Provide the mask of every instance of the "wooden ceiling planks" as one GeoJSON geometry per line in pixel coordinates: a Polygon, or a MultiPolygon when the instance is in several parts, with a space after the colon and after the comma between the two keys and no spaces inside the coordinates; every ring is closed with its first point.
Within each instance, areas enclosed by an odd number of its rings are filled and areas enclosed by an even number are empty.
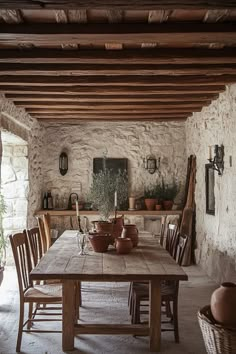
{"type": "Polygon", "coordinates": [[[136,0],[132,1],[78,0],[69,1],[61,0],[26,0],[22,1],[10,0],[0,2],[0,91],[33,116],[43,121],[75,122],[77,121],[110,120],[114,121],[185,120],[192,112],[201,110],[203,106],[207,105],[223,91],[226,85],[236,81],[236,1],[173,1],[136,0]]]}

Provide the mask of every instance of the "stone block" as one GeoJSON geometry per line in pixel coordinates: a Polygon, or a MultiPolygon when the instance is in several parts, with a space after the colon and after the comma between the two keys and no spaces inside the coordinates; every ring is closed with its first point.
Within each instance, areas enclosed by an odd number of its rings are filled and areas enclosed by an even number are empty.
{"type": "Polygon", "coordinates": [[[10,164],[9,165],[4,163],[3,165],[2,163],[1,172],[2,184],[8,183],[16,181],[16,175],[14,170],[10,164]]]}

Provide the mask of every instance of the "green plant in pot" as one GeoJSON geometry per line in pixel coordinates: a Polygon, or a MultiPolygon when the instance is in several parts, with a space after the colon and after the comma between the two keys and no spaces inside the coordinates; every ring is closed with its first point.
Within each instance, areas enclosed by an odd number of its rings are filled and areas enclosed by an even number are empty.
{"type": "Polygon", "coordinates": [[[144,193],[144,199],[145,205],[147,210],[154,210],[155,206],[157,202],[156,193],[156,186],[154,185],[150,185],[146,187],[145,186],[144,193]]]}
{"type": "Polygon", "coordinates": [[[174,200],[176,197],[179,191],[179,187],[175,180],[173,180],[172,183],[169,184],[165,184],[163,180],[162,184],[163,200],[163,206],[165,210],[171,210],[173,206],[174,200]]]}
{"type": "Polygon", "coordinates": [[[3,227],[3,216],[6,211],[6,205],[2,194],[0,194],[0,286],[3,279],[3,274],[6,256],[6,240],[4,236],[3,227]]]}
{"type": "Polygon", "coordinates": [[[117,205],[118,207],[123,204],[127,200],[128,196],[128,184],[127,173],[119,171],[118,173],[114,173],[112,170],[105,168],[105,169],[93,175],[93,181],[90,190],[89,197],[93,204],[98,210],[100,214],[101,220],[108,221],[111,214],[115,208],[115,191],[117,194],[117,205]]]}

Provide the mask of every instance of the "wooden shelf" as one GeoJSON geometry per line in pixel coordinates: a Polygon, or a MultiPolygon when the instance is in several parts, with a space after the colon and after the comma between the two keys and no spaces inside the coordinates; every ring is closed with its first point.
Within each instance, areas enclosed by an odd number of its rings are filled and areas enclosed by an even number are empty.
{"type": "MultiPolygon", "coordinates": [[[[147,216],[151,215],[149,216],[175,215],[180,215],[182,214],[182,210],[163,210],[159,211],[153,210],[154,211],[142,210],[137,210],[131,211],[125,210],[127,211],[118,211],[118,215],[124,214],[125,215],[130,215],[147,216]]],[[[73,210],[39,210],[35,212],[35,216],[47,213],[48,213],[52,216],[75,216],[77,211],[73,210]]],[[[86,215],[84,216],[95,215],[99,215],[99,211],[94,211],[80,210],[80,215],[86,215]]]]}

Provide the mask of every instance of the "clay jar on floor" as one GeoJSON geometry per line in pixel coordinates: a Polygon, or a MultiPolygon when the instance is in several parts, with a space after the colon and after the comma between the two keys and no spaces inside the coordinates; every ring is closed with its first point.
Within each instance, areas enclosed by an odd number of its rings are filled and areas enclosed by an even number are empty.
{"type": "Polygon", "coordinates": [[[224,282],[218,289],[216,289],[213,293],[211,297],[211,311],[214,318],[219,324],[230,327],[236,327],[236,284],[228,282],[224,282]]]}

